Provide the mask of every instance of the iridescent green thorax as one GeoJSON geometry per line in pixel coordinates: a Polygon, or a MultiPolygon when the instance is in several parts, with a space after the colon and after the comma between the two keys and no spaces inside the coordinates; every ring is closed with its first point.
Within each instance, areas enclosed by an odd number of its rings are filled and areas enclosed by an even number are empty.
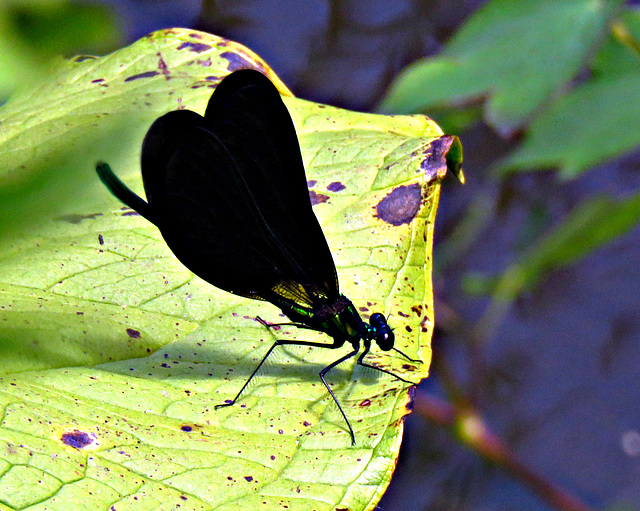
{"type": "Polygon", "coordinates": [[[341,295],[331,303],[323,304],[316,308],[315,313],[310,319],[316,329],[323,331],[333,338],[347,341],[355,347],[357,346],[360,340],[368,336],[369,330],[356,309],[351,301],[345,295],[341,295]]]}
{"type": "Polygon", "coordinates": [[[365,323],[351,301],[345,295],[339,295],[336,299],[319,301],[313,308],[305,307],[283,300],[271,300],[296,324],[301,324],[314,330],[321,331],[333,338],[335,347],[340,347],[347,341],[355,348],[359,348],[361,339],[367,347],[371,345],[371,341],[375,341],[383,351],[388,351],[393,347],[394,335],[384,316],[379,313],[371,314],[370,323],[365,323]]]}

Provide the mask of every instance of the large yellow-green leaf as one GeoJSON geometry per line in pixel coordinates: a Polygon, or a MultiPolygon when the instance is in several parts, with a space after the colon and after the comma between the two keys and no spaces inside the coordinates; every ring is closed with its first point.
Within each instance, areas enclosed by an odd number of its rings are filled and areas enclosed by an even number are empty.
{"type": "MultiPolygon", "coordinates": [[[[237,44],[204,33],[175,29],[155,33],[127,48],[101,58],[69,62],[40,89],[25,92],[0,109],[0,183],[14,211],[1,218],[23,226],[0,244],[0,459],[0,504],[12,509],[290,509],[294,510],[373,509],[393,473],[410,399],[409,386],[395,379],[345,363],[328,377],[356,432],[354,447],[342,418],[318,379],[319,370],[348,350],[281,349],[235,406],[215,411],[214,406],[233,396],[277,336],[329,341],[325,335],[295,328],[268,331],[253,318],[282,321],[278,310],[269,304],[240,298],[219,290],[194,277],[170,253],[156,228],[118,203],[99,182],[93,170],[97,159],[107,160],[132,187],[140,192],[138,152],[147,127],[160,114],[183,106],[202,113],[212,89],[229,71],[250,66],[267,73],[285,94],[287,89],[257,56],[237,44]],[[34,204],[43,206],[30,218],[25,211],[34,204]]],[[[400,349],[422,362],[410,363],[399,355],[373,350],[368,360],[417,382],[428,374],[433,316],[431,284],[431,242],[440,181],[447,169],[459,171],[460,145],[424,116],[392,117],[355,113],[287,97],[299,136],[315,211],[326,234],[338,267],[341,288],[365,317],[377,310],[389,315],[400,349]]]]}

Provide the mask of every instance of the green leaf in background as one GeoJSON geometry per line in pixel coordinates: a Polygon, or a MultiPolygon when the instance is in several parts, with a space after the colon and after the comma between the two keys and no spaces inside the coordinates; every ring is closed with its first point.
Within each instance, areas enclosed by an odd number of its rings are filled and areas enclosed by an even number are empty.
{"type": "MultiPolygon", "coordinates": [[[[520,269],[507,272],[521,274],[523,288],[528,289],[535,285],[550,271],[569,265],[625,233],[636,225],[640,219],[640,193],[628,198],[619,200],[609,196],[598,196],[582,202],[556,228],[528,250],[518,264],[520,269]]],[[[508,294],[503,294],[504,298],[514,298],[508,294]]]]}
{"type": "Polygon", "coordinates": [[[492,300],[478,326],[481,338],[490,338],[513,301],[525,290],[529,290],[538,284],[553,271],[572,264],[635,227],[640,221],[640,193],[620,200],[604,195],[581,202],[561,223],[526,250],[517,262],[513,264],[499,277],[482,278],[476,275],[467,276],[465,286],[467,291],[476,294],[492,294],[492,300]]]}
{"type": "Polygon", "coordinates": [[[576,75],[589,55],[621,0],[540,0],[492,0],[475,13],[465,25],[458,31],[439,56],[416,62],[399,75],[380,107],[384,113],[408,113],[451,105],[459,105],[486,98],[486,120],[501,133],[511,133],[525,122],[555,92],[576,75]]]}
{"type": "Polygon", "coordinates": [[[637,128],[640,117],[640,45],[640,10],[629,8],[615,21],[613,32],[596,56],[592,79],[577,87],[555,101],[538,117],[532,122],[523,143],[508,157],[495,168],[502,175],[517,171],[551,168],[559,168],[561,178],[571,178],[603,161],[628,151],[640,145],[640,132],[637,128]]]}
{"type": "Polygon", "coordinates": [[[92,5],[68,0],[4,0],[0,4],[0,101],[5,98],[18,86],[46,79],[46,72],[50,66],[49,61],[52,57],[70,52],[102,52],[114,48],[121,39],[114,19],[109,9],[99,4],[92,5]]]}
{"type": "Polygon", "coordinates": [[[561,177],[568,179],[604,160],[628,151],[640,144],[640,130],[635,128],[640,117],[640,65],[637,71],[604,79],[594,80],[579,87],[557,101],[532,123],[524,141],[512,154],[496,167],[496,171],[503,175],[518,170],[545,169],[559,167],[561,177]]]}
{"type": "MultiPolygon", "coordinates": [[[[338,412],[317,378],[320,369],[340,355],[331,350],[283,348],[234,407],[216,411],[213,407],[234,395],[276,337],[328,340],[322,334],[293,328],[270,331],[254,320],[258,314],[270,322],[282,320],[274,306],[221,292],[192,275],[172,256],[156,228],[117,202],[99,182],[93,168],[98,159],[106,160],[133,189],[140,191],[139,148],[150,122],[167,111],[185,107],[202,113],[213,87],[230,71],[250,66],[265,72],[284,93],[286,89],[259,57],[237,44],[202,32],[175,29],[158,32],[103,58],[68,62],[40,88],[17,95],[1,109],[0,184],[6,191],[43,179],[49,183],[13,202],[15,222],[30,204],[42,203],[42,212],[6,237],[0,248],[0,437],[0,507],[39,509],[288,509],[292,510],[373,509],[388,484],[396,462],[410,397],[406,384],[345,363],[329,379],[356,431],[355,447],[338,412]],[[55,204],[46,192],[52,185],[62,192],[55,204]]],[[[428,373],[433,317],[431,246],[441,179],[448,170],[458,173],[462,147],[425,116],[393,117],[357,113],[286,97],[299,136],[315,210],[333,252],[343,290],[365,316],[376,310],[390,315],[399,348],[424,362],[410,365],[402,357],[376,351],[367,359],[419,382],[428,373]]]]}
{"type": "Polygon", "coordinates": [[[622,10],[613,23],[611,32],[596,55],[592,67],[592,72],[595,77],[609,77],[619,74],[626,74],[640,68],[640,9],[629,7],[622,10]]]}

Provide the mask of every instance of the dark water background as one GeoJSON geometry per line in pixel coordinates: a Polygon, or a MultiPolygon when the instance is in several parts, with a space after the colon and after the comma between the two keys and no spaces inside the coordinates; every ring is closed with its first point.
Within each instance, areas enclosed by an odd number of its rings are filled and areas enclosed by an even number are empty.
{"type": "MultiPolygon", "coordinates": [[[[490,343],[484,347],[487,364],[477,403],[490,427],[508,442],[523,462],[598,509],[640,509],[640,262],[640,232],[637,228],[573,265],[554,273],[537,288],[519,299],[490,343]]],[[[182,0],[103,0],[115,8],[128,43],[154,30],[175,26],[198,28],[238,41],[262,56],[298,97],[363,111],[373,110],[391,79],[407,64],[420,57],[436,53],[456,29],[483,1],[475,0],[457,2],[408,0],[238,0],[216,1],[182,0]]],[[[621,198],[640,188],[640,152],[631,153],[589,171],[571,182],[560,182],[552,172],[521,174],[499,190],[486,178],[489,166],[514,146],[483,124],[460,134],[465,148],[466,187],[459,186],[453,179],[445,181],[437,226],[435,256],[438,260],[438,243],[444,240],[464,214],[469,201],[482,192],[501,195],[499,213],[455,267],[447,267],[435,275],[436,324],[445,312],[442,304],[471,323],[479,318],[488,301],[466,295],[461,287],[460,277],[471,270],[497,274],[512,262],[530,211],[538,207],[553,223],[586,197],[603,190],[621,198]]],[[[414,413],[406,419],[406,434],[397,471],[379,509],[387,511],[446,510],[506,510],[541,511],[551,509],[519,481],[457,444],[447,433],[414,413]]],[[[446,353],[460,381],[468,379],[468,366],[474,362],[463,345],[442,332],[434,338],[435,354],[446,353]]],[[[420,391],[441,395],[437,374],[421,384],[420,391]]]]}

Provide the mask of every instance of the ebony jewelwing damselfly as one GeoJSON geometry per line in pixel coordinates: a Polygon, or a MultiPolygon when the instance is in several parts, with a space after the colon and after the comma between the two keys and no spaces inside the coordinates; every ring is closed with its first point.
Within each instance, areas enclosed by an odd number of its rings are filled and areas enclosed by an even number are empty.
{"type": "Polygon", "coordinates": [[[339,292],[336,268],[326,240],[312,209],[299,143],[292,119],[275,86],[259,71],[245,69],[232,73],[222,80],[211,96],[204,117],[190,110],[172,111],[157,119],[149,129],[142,146],[141,169],[147,202],[136,195],[117,178],[106,163],[97,163],[97,172],[101,180],[116,197],[158,227],[169,248],[188,269],[212,285],[237,295],[270,302],[281,309],[293,326],[324,332],[333,339],[332,344],[299,340],[276,340],[235,397],[216,407],[233,405],[277,345],[296,345],[336,349],[348,342],[354,349],[321,370],[320,377],[344,418],[354,445],[355,434],[346,414],[325,379],[326,373],[344,361],[357,356],[357,363],[391,375],[407,383],[413,383],[385,369],[368,364],[364,360],[374,341],[383,351],[395,350],[408,359],[417,362],[394,347],[394,334],[383,314],[373,313],[366,324],[350,300],[339,292]]]}

